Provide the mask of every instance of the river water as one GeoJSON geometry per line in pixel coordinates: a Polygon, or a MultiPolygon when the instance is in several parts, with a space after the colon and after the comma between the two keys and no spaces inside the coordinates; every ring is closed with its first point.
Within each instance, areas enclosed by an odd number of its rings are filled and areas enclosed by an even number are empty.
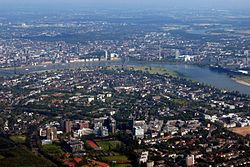
{"type": "MultiPolygon", "coordinates": [[[[230,91],[238,91],[243,94],[247,94],[250,95],[250,87],[240,84],[234,81],[224,73],[219,73],[215,71],[212,71],[208,68],[204,67],[204,68],[192,65],[174,64],[143,62],[128,61],[126,64],[129,65],[145,66],[158,67],[163,67],[169,70],[177,71],[179,73],[193,80],[222,89],[224,89],[230,91]]],[[[60,64],[49,65],[45,66],[35,66],[27,68],[20,68],[15,71],[14,69],[0,69],[0,75],[3,76],[8,76],[16,74],[26,74],[35,72],[39,72],[49,70],[72,68],[90,67],[101,66],[121,65],[122,63],[121,61],[118,61],[114,62],[102,62],[82,63],[60,64]]]]}

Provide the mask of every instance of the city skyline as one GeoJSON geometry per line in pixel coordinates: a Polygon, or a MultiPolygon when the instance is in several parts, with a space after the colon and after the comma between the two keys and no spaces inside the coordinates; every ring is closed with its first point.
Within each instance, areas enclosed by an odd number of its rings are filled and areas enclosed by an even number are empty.
{"type": "Polygon", "coordinates": [[[4,0],[0,0],[0,167],[30,166],[51,167],[67,166],[72,167],[89,166],[112,167],[169,167],[250,166],[250,19],[249,0],[130,0],[4,0]]]}

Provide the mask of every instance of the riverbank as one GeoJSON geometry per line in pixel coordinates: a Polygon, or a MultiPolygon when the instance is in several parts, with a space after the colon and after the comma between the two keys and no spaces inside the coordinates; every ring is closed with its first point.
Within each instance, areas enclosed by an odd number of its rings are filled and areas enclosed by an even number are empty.
{"type": "Polygon", "coordinates": [[[44,68],[56,66],[60,65],[67,66],[71,66],[71,65],[73,66],[79,64],[91,64],[106,63],[110,63],[117,62],[121,61],[121,59],[117,59],[115,60],[107,60],[93,61],[89,61],[77,62],[61,63],[44,64],[32,65],[23,66],[13,67],[0,67],[0,70],[6,70],[4,71],[11,70],[24,70],[28,69],[26,70],[33,68],[41,68],[45,67],[44,68]]]}
{"type": "Polygon", "coordinates": [[[132,65],[128,66],[128,68],[133,70],[147,72],[151,74],[169,75],[175,77],[180,76],[180,74],[178,72],[166,69],[167,68],[160,67],[156,67],[140,66],[130,66],[132,65]]]}
{"type": "MultiPolygon", "coordinates": [[[[125,62],[121,61],[115,61],[84,63],[71,63],[65,64],[49,65],[41,67],[32,67],[28,69],[24,68],[16,70],[4,70],[0,69],[0,76],[5,77],[34,73],[54,70],[73,69],[77,69],[85,67],[107,67],[111,66],[112,67],[117,66],[121,68],[132,66],[137,66],[140,70],[144,65],[144,71],[146,67],[149,71],[151,67],[151,73],[171,73],[167,75],[177,75],[177,77],[182,77],[187,78],[191,80],[215,87],[219,89],[224,89],[230,91],[237,91],[243,94],[250,95],[250,87],[237,82],[233,81],[231,77],[225,73],[220,73],[212,70],[206,67],[199,67],[195,65],[172,64],[141,62],[131,61],[129,60],[125,62]],[[152,68],[158,68],[153,70],[152,68]]],[[[237,75],[233,75],[236,77],[237,75]]]]}
{"type": "Polygon", "coordinates": [[[233,80],[238,83],[246,86],[250,87],[250,77],[232,77],[232,81],[233,80]]]}

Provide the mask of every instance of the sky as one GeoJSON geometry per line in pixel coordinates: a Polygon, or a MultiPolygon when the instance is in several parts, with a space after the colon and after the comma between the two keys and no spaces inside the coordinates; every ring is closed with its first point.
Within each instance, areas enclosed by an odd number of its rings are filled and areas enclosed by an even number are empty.
{"type": "Polygon", "coordinates": [[[66,9],[83,8],[101,8],[105,9],[112,8],[127,9],[131,8],[146,9],[152,9],[175,8],[187,8],[198,9],[205,8],[210,9],[208,8],[215,9],[245,9],[250,8],[250,0],[0,0],[0,6],[6,10],[16,8],[46,8],[46,7],[51,8],[61,8],[66,9]]]}

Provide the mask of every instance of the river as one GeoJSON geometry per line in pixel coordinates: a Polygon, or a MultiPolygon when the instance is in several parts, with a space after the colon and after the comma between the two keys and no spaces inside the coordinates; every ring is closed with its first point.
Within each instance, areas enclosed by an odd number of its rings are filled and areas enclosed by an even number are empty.
{"type": "MultiPolygon", "coordinates": [[[[219,73],[215,71],[212,71],[208,68],[204,67],[204,68],[192,65],[174,64],[143,62],[129,61],[125,64],[130,65],[146,66],[159,67],[163,67],[170,70],[175,71],[193,80],[222,89],[224,89],[230,91],[237,91],[243,94],[247,94],[250,95],[250,87],[240,84],[232,80],[230,77],[223,73],[219,73]]],[[[59,69],[74,68],[88,67],[103,66],[117,65],[121,65],[123,63],[120,61],[116,61],[114,62],[102,62],[82,63],[60,64],[49,65],[45,66],[35,66],[27,68],[18,68],[16,71],[16,74],[25,74],[36,72],[40,72],[42,71],[59,69]]],[[[0,69],[0,75],[3,76],[8,76],[13,75],[15,74],[15,70],[13,69],[0,69]]]]}

